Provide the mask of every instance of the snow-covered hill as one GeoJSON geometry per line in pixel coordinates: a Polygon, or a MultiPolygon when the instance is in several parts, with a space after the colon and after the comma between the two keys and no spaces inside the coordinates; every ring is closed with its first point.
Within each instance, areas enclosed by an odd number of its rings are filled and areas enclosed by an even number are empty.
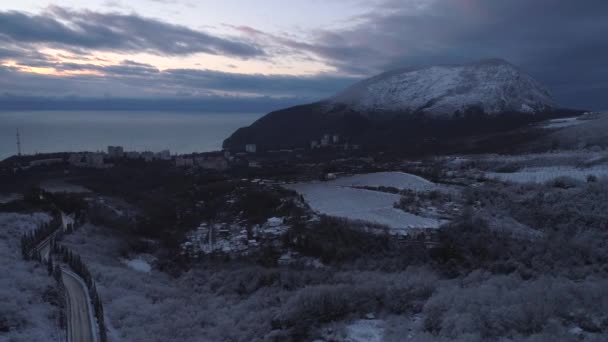
{"type": "Polygon", "coordinates": [[[435,66],[405,69],[388,72],[360,82],[328,100],[329,109],[345,105],[356,112],[369,113],[382,111],[423,112],[438,115],[451,115],[458,111],[464,112],[468,108],[475,106],[483,108],[485,113],[492,114],[507,112],[540,112],[557,106],[547,91],[531,77],[506,61],[498,59],[492,59],[470,64],[435,66]]]}

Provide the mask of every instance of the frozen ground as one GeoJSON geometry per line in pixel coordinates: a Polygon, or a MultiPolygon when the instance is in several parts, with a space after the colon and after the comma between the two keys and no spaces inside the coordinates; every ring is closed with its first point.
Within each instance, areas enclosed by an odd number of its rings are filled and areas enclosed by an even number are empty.
{"type": "Polygon", "coordinates": [[[379,320],[357,320],[348,325],[345,329],[346,333],[345,341],[352,342],[382,342],[384,341],[383,337],[384,333],[383,321],[379,320]]]}
{"type": "Polygon", "coordinates": [[[22,199],[22,195],[15,193],[9,193],[7,194],[0,194],[0,204],[3,204],[8,203],[13,201],[22,199]]]}
{"type": "Polygon", "coordinates": [[[517,172],[507,173],[487,172],[486,177],[503,181],[508,181],[518,183],[527,183],[531,182],[536,183],[541,183],[553,180],[560,177],[568,177],[585,181],[589,175],[593,175],[599,178],[608,177],[608,166],[604,165],[587,168],[579,168],[562,166],[529,168],[525,168],[517,172]]]}
{"type": "Polygon", "coordinates": [[[334,185],[330,183],[314,182],[310,183],[291,184],[288,187],[303,195],[305,199],[314,211],[331,216],[372,223],[386,226],[392,229],[394,233],[406,233],[408,228],[437,228],[442,223],[438,220],[407,213],[392,206],[400,200],[400,195],[334,185]]]}
{"type": "Polygon", "coordinates": [[[125,260],[124,263],[131,269],[140,272],[146,273],[150,273],[152,268],[150,264],[147,261],[140,258],[136,258],[129,260],[125,260]]]}
{"type": "Polygon", "coordinates": [[[377,173],[361,174],[343,177],[326,183],[330,185],[343,186],[354,186],[361,187],[365,186],[370,187],[392,187],[402,190],[425,191],[429,191],[437,189],[437,185],[419,176],[401,172],[379,172],[377,173]]]}
{"type": "Polygon", "coordinates": [[[29,231],[35,228],[39,222],[49,221],[50,216],[44,213],[25,214],[7,213],[0,213],[0,271],[2,275],[0,279],[0,341],[61,341],[63,336],[56,323],[58,308],[45,300],[55,287],[54,280],[47,275],[47,271],[45,267],[36,262],[27,262],[22,260],[19,243],[22,232],[29,231]]]}
{"type": "Polygon", "coordinates": [[[587,121],[580,120],[576,117],[572,117],[568,118],[563,118],[550,120],[541,127],[549,129],[554,129],[568,127],[577,125],[585,123],[587,121]]]}
{"type": "Polygon", "coordinates": [[[68,193],[85,193],[90,192],[90,190],[82,186],[69,183],[61,181],[49,181],[41,184],[40,187],[46,191],[53,193],[65,192],[68,193]]]}
{"type": "Polygon", "coordinates": [[[448,166],[455,167],[459,167],[463,162],[474,162],[477,168],[484,170],[492,171],[497,167],[503,166],[506,164],[514,164],[531,167],[566,166],[587,165],[591,163],[596,163],[608,161],[608,153],[603,151],[595,152],[588,150],[569,150],[567,151],[559,151],[543,153],[516,154],[510,155],[486,154],[483,155],[469,156],[444,157],[440,159],[446,162],[448,166]]]}

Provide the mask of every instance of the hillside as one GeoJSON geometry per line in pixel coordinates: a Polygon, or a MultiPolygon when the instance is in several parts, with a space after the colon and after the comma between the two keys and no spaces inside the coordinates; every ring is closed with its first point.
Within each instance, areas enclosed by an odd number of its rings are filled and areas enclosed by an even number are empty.
{"type": "Polygon", "coordinates": [[[472,64],[405,69],[385,73],[356,84],[337,95],[324,101],[275,111],[263,117],[248,127],[241,128],[224,141],[224,147],[234,150],[243,150],[246,144],[258,144],[258,150],[302,147],[309,148],[312,141],[319,141],[324,134],[338,134],[341,141],[374,149],[396,149],[406,153],[442,152],[462,152],[461,145],[471,149],[470,141],[462,141],[474,136],[484,136],[525,126],[530,123],[567,115],[576,115],[580,113],[559,109],[546,90],[528,75],[503,60],[486,60],[472,64]]]}
{"type": "Polygon", "coordinates": [[[491,59],[463,65],[443,65],[391,71],[363,81],[356,84],[329,100],[330,106],[344,105],[354,110],[367,113],[380,112],[422,112],[437,115],[450,116],[459,111],[464,112],[473,106],[480,108],[486,113],[491,114],[510,112],[539,113],[557,106],[547,91],[531,77],[506,61],[498,59],[491,59]]]}

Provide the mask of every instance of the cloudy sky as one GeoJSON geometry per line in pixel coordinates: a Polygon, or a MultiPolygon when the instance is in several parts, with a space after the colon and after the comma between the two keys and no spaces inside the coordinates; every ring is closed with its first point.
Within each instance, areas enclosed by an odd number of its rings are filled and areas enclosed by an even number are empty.
{"type": "Polygon", "coordinates": [[[321,99],[360,79],[393,68],[414,65],[467,62],[490,57],[503,58],[525,70],[547,86],[557,100],[565,106],[608,110],[608,0],[533,0],[270,0],[2,0],[0,7],[0,104],[19,99],[57,98],[72,101],[87,99],[110,101],[147,101],[156,100],[224,102],[243,105],[264,103],[270,107],[321,99]]]}

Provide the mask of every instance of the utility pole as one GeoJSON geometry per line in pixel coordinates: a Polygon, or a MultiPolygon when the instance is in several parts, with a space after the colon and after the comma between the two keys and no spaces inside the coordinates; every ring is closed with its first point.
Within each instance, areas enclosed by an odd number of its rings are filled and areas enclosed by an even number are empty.
{"type": "Polygon", "coordinates": [[[17,127],[16,138],[17,148],[18,152],[18,156],[21,156],[21,142],[19,129],[17,127]]]}

